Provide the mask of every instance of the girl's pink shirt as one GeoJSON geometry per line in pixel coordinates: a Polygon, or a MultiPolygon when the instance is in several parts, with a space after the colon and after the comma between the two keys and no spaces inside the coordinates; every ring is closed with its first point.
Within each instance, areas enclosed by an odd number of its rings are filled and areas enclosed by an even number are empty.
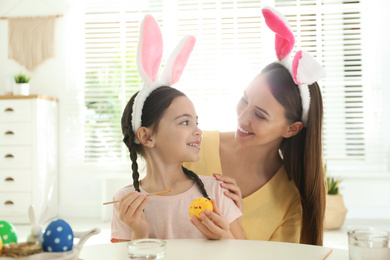
{"type": "MultiPolygon", "coordinates": [[[[190,217],[188,211],[191,202],[195,199],[200,197],[204,197],[195,183],[190,189],[183,193],[172,196],[162,196],[160,195],[150,196],[144,212],[149,228],[149,238],[170,239],[200,239],[205,238],[199,230],[190,223],[190,217]]],[[[226,219],[229,224],[242,215],[240,210],[231,199],[224,195],[225,190],[220,186],[220,182],[213,177],[205,176],[199,176],[203,182],[206,190],[210,198],[214,199],[221,211],[222,216],[226,219]]],[[[123,222],[119,219],[118,212],[119,203],[114,203],[111,225],[111,238],[114,242],[116,239],[131,240],[132,232],[130,228],[123,222]]],[[[128,185],[117,192],[112,200],[118,200],[124,195],[134,190],[133,185],[128,185]]],[[[146,193],[141,187],[140,189],[142,193],[146,193]]]]}

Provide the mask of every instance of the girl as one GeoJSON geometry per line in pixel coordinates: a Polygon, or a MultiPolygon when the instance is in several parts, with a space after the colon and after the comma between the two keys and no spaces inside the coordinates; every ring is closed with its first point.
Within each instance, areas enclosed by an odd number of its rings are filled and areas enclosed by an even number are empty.
{"type": "Polygon", "coordinates": [[[199,159],[199,151],[202,138],[202,132],[197,126],[197,117],[193,103],[181,92],[164,84],[171,85],[178,81],[195,43],[194,38],[190,36],[185,37],[169,59],[160,80],[156,80],[157,71],[161,60],[162,44],[161,32],[156,21],[150,16],[146,16],[141,26],[141,33],[137,59],[139,63],[138,70],[145,83],[143,89],[132,97],[124,110],[121,123],[124,136],[123,140],[130,152],[133,174],[133,184],[120,189],[114,197],[119,203],[114,205],[112,223],[112,241],[124,241],[142,238],[206,238],[210,239],[233,238],[246,238],[238,220],[242,213],[232,200],[224,196],[219,183],[212,177],[201,177],[181,166],[184,161],[195,161],[199,159]],[[201,214],[202,222],[195,217],[189,219],[188,208],[192,200],[200,197],[212,198],[213,212],[209,210],[201,214]],[[138,166],[136,161],[137,154],[142,155],[146,162],[146,178],[139,180],[138,166]],[[147,197],[146,193],[153,193],[164,190],[172,190],[172,192],[157,196],[147,197]]]}
{"type": "Polygon", "coordinates": [[[242,224],[248,239],[265,240],[302,243],[322,245],[325,198],[325,189],[322,162],[322,148],[321,139],[323,112],[322,99],[319,87],[315,81],[324,76],[324,70],[306,53],[298,51],[291,65],[289,56],[295,42],[292,32],[284,17],[272,8],[263,8],[263,15],[267,24],[275,33],[275,47],[279,61],[266,66],[247,87],[237,105],[237,131],[228,133],[208,132],[203,133],[204,140],[199,162],[184,164],[190,169],[200,173],[216,173],[215,178],[224,181],[223,187],[230,190],[225,194],[234,200],[243,211],[242,224]]]}

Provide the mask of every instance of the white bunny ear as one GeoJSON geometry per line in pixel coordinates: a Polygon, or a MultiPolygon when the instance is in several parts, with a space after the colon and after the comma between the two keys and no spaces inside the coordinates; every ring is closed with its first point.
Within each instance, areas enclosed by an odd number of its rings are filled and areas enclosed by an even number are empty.
{"type": "Polygon", "coordinates": [[[141,25],[140,31],[139,42],[137,52],[137,67],[139,74],[143,80],[145,85],[149,86],[156,81],[157,74],[160,66],[162,57],[163,49],[163,43],[162,34],[159,26],[157,22],[152,15],[146,15],[141,25]]]}
{"type": "Polygon", "coordinates": [[[292,69],[292,75],[294,80],[297,85],[301,85],[305,84],[310,85],[322,78],[325,77],[326,73],[325,69],[308,53],[304,51],[300,50],[295,55],[293,60],[292,69]]]}
{"type": "Polygon", "coordinates": [[[190,55],[193,49],[196,42],[196,38],[191,35],[187,35],[180,41],[168,59],[165,67],[163,72],[161,76],[161,80],[162,84],[170,86],[178,82],[181,76],[188,61],[190,55]]]}
{"type": "Polygon", "coordinates": [[[31,224],[33,224],[37,223],[37,217],[36,219],[35,209],[34,205],[31,204],[28,209],[28,214],[30,221],[31,224]]]}

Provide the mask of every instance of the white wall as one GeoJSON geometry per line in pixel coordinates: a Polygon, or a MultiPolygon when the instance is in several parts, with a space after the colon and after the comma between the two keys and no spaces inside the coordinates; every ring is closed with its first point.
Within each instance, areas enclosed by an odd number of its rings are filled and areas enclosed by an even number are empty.
{"type": "MultiPolygon", "coordinates": [[[[59,141],[60,151],[59,212],[61,217],[99,217],[102,209],[101,202],[101,187],[99,179],[95,178],[95,173],[90,171],[88,167],[82,168],[77,168],[66,167],[64,163],[69,149],[78,146],[62,142],[65,132],[77,131],[80,127],[76,122],[73,126],[62,117],[64,107],[61,101],[68,98],[69,76],[67,63],[69,59],[69,39],[65,38],[70,29],[68,13],[74,3],[79,1],[72,0],[45,1],[50,3],[50,7],[44,4],[44,0],[25,0],[7,15],[12,16],[26,16],[49,15],[62,13],[65,17],[56,19],[56,56],[46,61],[32,73],[31,88],[31,93],[43,94],[59,98],[59,108],[60,136],[59,141]]],[[[357,175],[353,173],[330,172],[331,175],[343,177],[341,192],[344,194],[346,207],[349,209],[348,218],[358,218],[362,217],[373,218],[390,218],[390,174],[364,173],[357,175]]],[[[2,94],[7,84],[11,84],[13,75],[25,69],[14,61],[8,59],[8,24],[7,20],[0,20],[0,94],[2,94]]],[[[383,82],[390,82],[389,68],[390,54],[389,48],[390,42],[388,33],[390,28],[383,29],[384,24],[377,28],[382,28],[381,33],[379,31],[377,40],[383,48],[383,55],[382,64],[379,68],[378,74],[383,78],[383,82]]],[[[385,107],[383,115],[385,133],[390,133],[390,87],[386,86],[383,92],[383,103],[385,107]]],[[[15,5],[15,0],[0,0],[0,17],[15,5]]],[[[390,169],[390,137],[386,134],[384,142],[387,147],[388,169],[390,169]]],[[[390,10],[389,0],[376,0],[380,5],[382,10],[390,10]]],[[[75,34],[72,43],[77,44],[83,40],[79,34],[75,34]]],[[[116,187],[109,187],[110,192],[123,184],[115,183],[116,187]]],[[[367,0],[373,6],[378,6],[367,0]]],[[[371,9],[371,14],[376,10],[371,9]]],[[[118,173],[115,169],[111,172],[118,173]]]]}

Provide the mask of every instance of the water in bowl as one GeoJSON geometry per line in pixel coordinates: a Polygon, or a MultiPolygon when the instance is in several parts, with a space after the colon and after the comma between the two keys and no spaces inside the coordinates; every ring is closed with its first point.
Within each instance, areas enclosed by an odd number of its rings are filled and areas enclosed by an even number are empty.
{"type": "Polygon", "coordinates": [[[135,240],[128,242],[128,255],[130,259],[143,260],[162,259],[165,257],[166,249],[166,241],[157,239],[138,239],[140,240],[135,240]]]}

